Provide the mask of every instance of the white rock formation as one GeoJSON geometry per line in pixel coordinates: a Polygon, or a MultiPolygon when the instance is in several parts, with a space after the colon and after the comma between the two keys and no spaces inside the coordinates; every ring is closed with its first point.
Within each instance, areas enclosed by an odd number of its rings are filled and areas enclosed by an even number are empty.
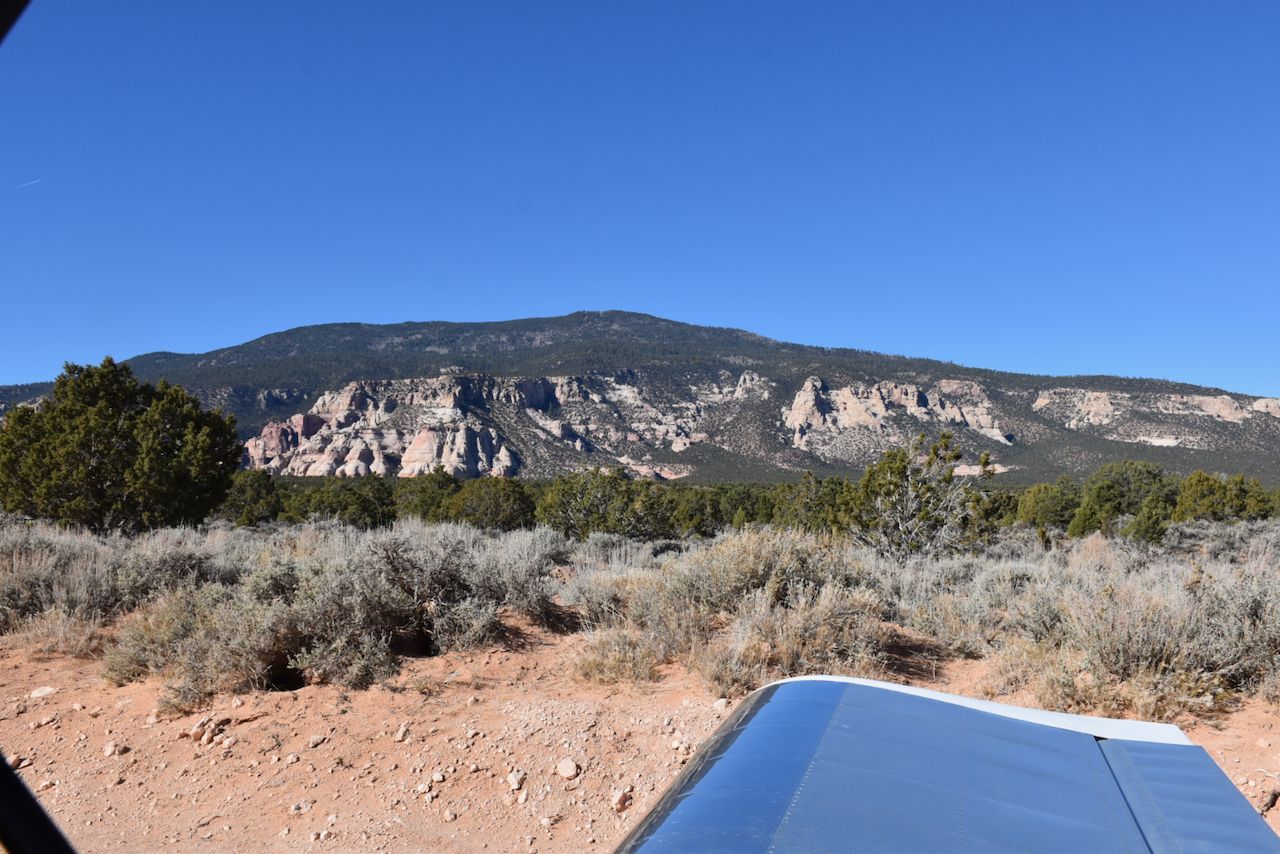
{"type": "Polygon", "coordinates": [[[792,445],[800,449],[809,449],[812,434],[833,433],[862,429],[878,434],[901,433],[894,423],[897,416],[907,416],[920,421],[970,429],[1004,445],[1012,443],[994,415],[987,394],[977,383],[965,380],[943,380],[927,389],[916,384],[884,381],[872,384],[858,383],[831,389],[817,376],[806,379],[783,414],[783,424],[793,432],[792,445]]]}

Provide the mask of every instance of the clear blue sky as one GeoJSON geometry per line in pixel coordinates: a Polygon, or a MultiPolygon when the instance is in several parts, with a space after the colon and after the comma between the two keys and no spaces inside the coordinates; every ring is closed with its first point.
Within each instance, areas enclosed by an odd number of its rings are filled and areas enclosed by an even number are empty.
{"type": "Polygon", "coordinates": [[[756,331],[779,339],[943,358],[974,365],[1042,373],[1113,373],[1174,378],[1258,394],[1280,392],[1280,2],[1116,2],[508,2],[35,2],[0,50],[0,383],[51,378],[63,363],[160,350],[202,351],[292,326],[329,321],[479,320],[616,308],[756,331]]]}

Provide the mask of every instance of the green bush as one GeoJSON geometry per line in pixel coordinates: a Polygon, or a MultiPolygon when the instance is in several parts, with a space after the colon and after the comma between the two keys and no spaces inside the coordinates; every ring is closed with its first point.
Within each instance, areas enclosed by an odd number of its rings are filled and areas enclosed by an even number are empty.
{"type": "Polygon", "coordinates": [[[268,472],[259,470],[237,471],[225,500],[219,509],[218,514],[238,526],[251,526],[275,521],[284,510],[284,502],[273,478],[268,472]]]}
{"type": "Polygon", "coordinates": [[[449,519],[446,506],[450,497],[459,491],[461,484],[441,466],[437,466],[430,473],[409,478],[399,478],[394,489],[394,498],[397,518],[414,518],[431,522],[445,521],[449,519]]]}
{"type": "Polygon", "coordinates": [[[394,522],[396,515],[393,487],[386,479],[374,476],[355,479],[326,478],[317,486],[307,486],[290,493],[284,500],[284,518],[290,521],[304,521],[320,519],[331,519],[363,529],[385,527],[394,522]]]}
{"type": "Polygon", "coordinates": [[[1016,518],[1019,523],[1036,526],[1065,529],[1071,522],[1081,504],[1081,487],[1068,477],[1063,476],[1053,483],[1042,483],[1034,485],[1025,490],[1019,498],[1016,518]]]}
{"type": "Polygon", "coordinates": [[[489,530],[508,531],[533,527],[535,520],[535,507],[533,498],[522,482],[507,478],[485,477],[465,481],[460,488],[445,500],[442,509],[442,516],[451,521],[462,522],[489,530]]]}
{"type": "Polygon", "coordinates": [[[1069,536],[1080,537],[1096,531],[1114,534],[1117,523],[1125,517],[1136,517],[1145,507],[1143,534],[1149,538],[1158,528],[1160,519],[1167,520],[1171,515],[1178,488],[1178,482],[1166,473],[1162,467],[1152,463],[1131,461],[1104,465],[1091,475],[1084,484],[1081,502],[1068,528],[1069,536]]]}
{"type": "Polygon", "coordinates": [[[1181,483],[1171,517],[1175,523],[1197,520],[1220,521],[1253,521],[1268,518],[1276,513],[1273,502],[1258,480],[1238,475],[1228,478],[1219,477],[1203,471],[1195,471],[1181,483]]]}

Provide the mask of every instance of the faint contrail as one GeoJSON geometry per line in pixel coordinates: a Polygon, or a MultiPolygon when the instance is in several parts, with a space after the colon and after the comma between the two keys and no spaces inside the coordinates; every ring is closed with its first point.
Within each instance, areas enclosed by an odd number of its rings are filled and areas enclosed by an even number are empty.
{"type": "Polygon", "coordinates": [[[38,178],[33,180],[10,187],[9,189],[14,190],[19,189],[41,183],[42,179],[38,178]]]}

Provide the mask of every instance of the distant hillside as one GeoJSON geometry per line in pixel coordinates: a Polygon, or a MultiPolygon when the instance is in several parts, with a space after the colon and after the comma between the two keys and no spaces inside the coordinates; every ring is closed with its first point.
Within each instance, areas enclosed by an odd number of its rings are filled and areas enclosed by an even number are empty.
{"type": "MultiPolygon", "coordinates": [[[[1099,376],[1058,378],[974,369],[937,361],[782,343],[740,330],[698,326],[626,312],[582,312],[560,317],[481,323],[332,324],[297,328],[204,354],[150,353],[127,361],[140,378],[178,383],[237,417],[253,465],[296,474],[404,472],[442,463],[462,474],[498,473],[537,476],[590,465],[621,465],[645,476],[770,480],[808,470],[854,473],[883,449],[919,431],[953,430],[973,454],[987,449],[1007,471],[1000,479],[1015,484],[1064,472],[1083,473],[1110,459],[1150,459],[1182,472],[1196,468],[1253,473],[1270,483],[1280,482],[1280,402],[1172,382],[1099,376]]],[[[48,384],[0,387],[0,409],[48,392],[48,384]]]]}

